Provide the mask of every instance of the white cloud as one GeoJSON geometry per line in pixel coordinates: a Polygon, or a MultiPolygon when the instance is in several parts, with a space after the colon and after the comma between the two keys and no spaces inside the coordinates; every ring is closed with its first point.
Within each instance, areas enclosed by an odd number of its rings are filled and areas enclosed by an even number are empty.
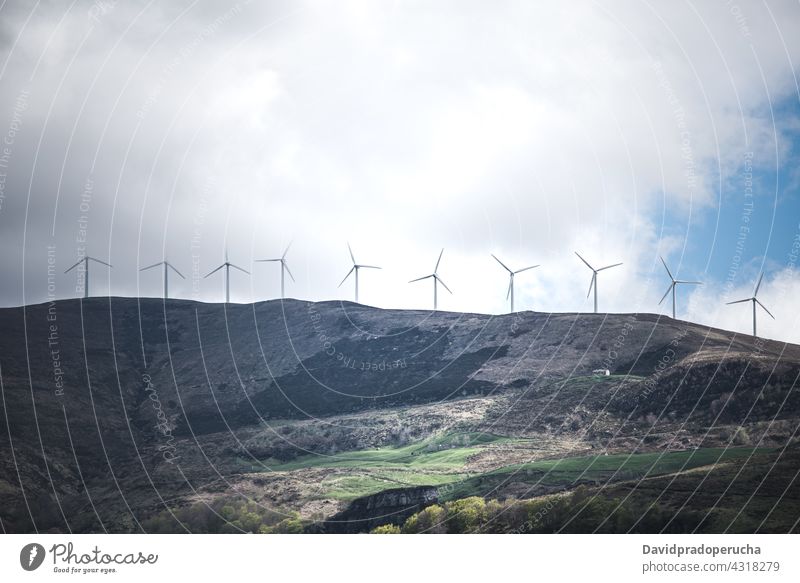
{"type": "MultiPolygon", "coordinates": [[[[764,277],[757,298],[775,316],[774,320],[758,306],[757,309],[757,330],[759,337],[770,338],[800,344],[800,313],[797,309],[797,299],[800,295],[800,280],[796,268],[790,266],[764,277]]],[[[696,291],[691,295],[686,315],[689,319],[712,326],[752,335],[752,303],[748,302],[727,306],[728,302],[752,297],[757,274],[753,281],[733,287],[728,291],[728,286],[718,283],[696,291]]]]}
{"type": "MultiPolygon", "coordinates": [[[[664,283],[658,253],[678,261],[685,252],[681,228],[661,226],[663,210],[683,218],[710,210],[717,204],[720,171],[726,188],[749,150],[758,169],[772,168],[776,151],[785,152],[792,119],[774,127],[770,107],[796,91],[792,65],[800,55],[796,30],[800,16],[792,3],[742,8],[744,21],[726,5],[587,3],[398,2],[251,3],[234,12],[209,2],[148,9],[118,3],[93,23],[82,6],[69,11],[60,27],[57,11],[38,13],[23,32],[24,7],[14,7],[4,24],[3,39],[21,32],[0,86],[0,111],[7,111],[20,86],[32,87],[31,109],[26,116],[26,138],[18,143],[16,185],[26,193],[34,154],[37,158],[26,244],[40,254],[54,213],[54,192],[60,190],[56,239],[63,264],[74,256],[74,227],[80,193],[95,153],[99,152],[90,230],[92,253],[114,255],[113,292],[136,293],[136,265],[167,254],[189,266],[191,237],[200,233],[204,271],[222,258],[224,240],[238,263],[276,254],[291,238],[296,241],[291,253],[297,283],[289,286],[293,295],[313,299],[351,296],[337,286],[349,266],[345,243],[349,239],[364,259],[387,267],[383,272],[365,274],[362,298],[369,303],[397,307],[429,306],[430,286],[406,282],[432,269],[440,247],[447,247],[441,274],[457,294],[441,296],[442,308],[502,312],[506,280],[488,255],[494,251],[516,264],[541,263],[542,267],[518,280],[518,306],[552,310],[587,309],[588,270],[571,253],[578,248],[598,263],[624,261],[624,267],[600,274],[601,310],[654,310],[664,283]]],[[[233,294],[241,301],[275,296],[275,271],[258,265],[251,281],[239,280],[233,294]]],[[[0,220],[16,225],[2,236],[5,245],[21,247],[24,197],[8,202],[0,220]]],[[[44,269],[35,262],[26,270],[28,302],[38,298],[44,269]]],[[[0,291],[7,304],[21,302],[19,285],[6,282],[0,291]]],[[[692,306],[715,294],[712,283],[691,295],[692,306]]],[[[206,281],[201,298],[217,298],[220,286],[206,281]]],[[[690,313],[708,318],[707,304],[690,313]]],[[[174,290],[190,297],[190,282],[174,290]]],[[[142,289],[159,288],[143,278],[142,289]]]]}

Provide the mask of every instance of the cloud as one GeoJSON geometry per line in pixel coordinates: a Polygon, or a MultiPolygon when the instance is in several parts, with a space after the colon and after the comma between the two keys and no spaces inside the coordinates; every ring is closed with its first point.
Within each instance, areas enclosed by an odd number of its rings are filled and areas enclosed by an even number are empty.
{"type": "MultiPolygon", "coordinates": [[[[116,265],[106,280],[97,280],[97,292],[157,294],[160,288],[152,273],[138,276],[136,269],[168,254],[177,265],[205,274],[219,263],[227,245],[232,259],[248,268],[252,260],[277,254],[290,240],[296,281],[290,293],[313,300],[350,296],[336,285],[349,267],[345,241],[385,271],[365,274],[362,299],[386,307],[426,307],[432,294],[425,285],[406,282],[431,270],[440,248],[446,247],[441,274],[457,294],[442,298],[443,308],[501,312],[507,283],[488,254],[493,251],[518,264],[541,263],[542,267],[518,280],[518,305],[551,310],[585,310],[589,271],[571,254],[577,248],[598,263],[624,261],[624,267],[600,275],[601,309],[625,311],[654,309],[660,295],[658,253],[684,263],[685,233],[696,227],[697,218],[738,197],[739,173],[748,151],[757,171],[772,169],[789,147],[792,119],[774,119],[775,107],[798,91],[792,68],[800,50],[794,31],[800,17],[791,2],[755,7],[620,3],[420,2],[367,2],[173,3],[162,7],[112,2],[37,9],[29,20],[25,3],[6,3],[0,34],[8,59],[0,89],[0,129],[5,127],[20,89],[31,91],[0,217],[2,244],[16,251],[1,260],[3,269],[20,275],[0,283],[0,299],[7,305],[44,299],[47,243],[57,245],[59,267],[70,265],[79,252],[76,233],[87,179],[93,182],[87,250],[116,265]]],[[[233,293],[238,301],[275,297],[277,272],[259,264],[251,277],[237,280],[233,293]]],[[[191,280],[173,286],[183,297],[219,298],[220,282],[191,280]]],[[[61,278],[61,295],[73,295],[71,279],[61,278]]]]}
{"type": "MultiPolygon", "coordinates": [[[[795,266],[788,266],[764,277],[758,293],[758,299],[774,317],[774,319],[761,308],[757,307],[757,330],[759,337],[771,338],[793,343],[800,344],[800,316],[796,307],[796,300],[800,295],[800,280],[795,266]]],[[[743,284],[727,289],[725,285],[712,285],[705,289],[699,289],[691,294],[685,315],[688,319],[719,328],[736,331],[746,334],[752,334],[753,317],[751,302],[727,306],[728,301],[735,301],[752,297],[757,275],[750,284],[743,284]],[[728,293],[720,294],[721,289],[728,293]]]]}

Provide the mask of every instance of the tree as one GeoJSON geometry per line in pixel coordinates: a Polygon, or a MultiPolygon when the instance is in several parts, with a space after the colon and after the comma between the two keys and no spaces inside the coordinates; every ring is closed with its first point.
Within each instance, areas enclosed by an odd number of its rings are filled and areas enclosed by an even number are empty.
{"type": "Polygon", "coordinates": [[[446,523],[446,512],[440,505],[432,505],[413,515],[407,520],[402,529],[402,533],[420,533],[441,534],[447,532],[446,523]]]}
{"type": "Polygon", "coordinates": [[[448,532],[455,533],[469,533],[478,531],[486,520],[486,504],[483,498],[476,496],[466,498],[446,503],[447,517],[447,526],[448,532]]]}

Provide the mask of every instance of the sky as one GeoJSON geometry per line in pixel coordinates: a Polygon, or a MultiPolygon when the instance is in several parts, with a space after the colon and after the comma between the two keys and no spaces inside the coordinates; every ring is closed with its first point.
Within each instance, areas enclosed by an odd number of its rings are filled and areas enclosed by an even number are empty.
{"type": "Polygon", "coordinates": [[[495,314],[507,311],[507,275],[490,254],[514,268],[541,265],[516,277],[516,309],[567,312],[592,310],[587,294],[591,273],[574,251],[596,266],[624,263],[598,275],[600,312],[670,312],[669,301],[658,303],[670,282],[659,257],[663,257],[676,277],[704,282],[679,289],[677,317],[745,333],[752,327],[749,307],[724,303],[749,297],[761,271],[765,274],[758,297],[776,318],[759,313],[759,334],[800,344],[800,318],[794,304],[800,293],[800,166],[796,163],[800,114],[797,64],[800,60],[800,8],[796,2],[548,2],[402,1],[130,2],[94,1],[0,3],[0,236],[0,306],[14,306],[82,295],[79,275],[63,272],[87,253],[114,266],[91,266],[92,295],[157,296],[162,293],[161,272],[138,270],[166,257],[187,277],[170,279],[171,296],[216,302],[225,298],[221,273],[203,278],[226,257],[251,273],[231,275],[231,301],[248,302],[280,297],[279,265],[255,260],[280,256],[289,244],[286,296],[310,300],[353,299],[353,281],[340,282],[350,268],[349,241],[358,261],[384,268],[360,272],[360,301],[378,307],[431,309],[432,281],[408,282],[433,271],[440,249],[445,249],[438,273],[453,293],[440,290],[439,309],[495,314]]]}

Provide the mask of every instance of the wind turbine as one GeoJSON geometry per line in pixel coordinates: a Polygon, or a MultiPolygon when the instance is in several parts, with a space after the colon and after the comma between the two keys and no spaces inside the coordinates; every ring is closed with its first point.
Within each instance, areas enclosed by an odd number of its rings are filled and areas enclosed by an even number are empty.
{"type": "Polygon", "coordinates": [[[594,287],[594,313],[598,313],[598,303],[597,280],[597,274],[601,271],[622,265],[622,263],[618,263],[595,269],[579,254],[576,251],[575,253],[587,267],[592,270],[593,273],[588,292],[586,297],[588,298],[594,287]]]}
{"type": "Polygon", "coordinates": [[[438,259],[433,273],[410,281],[409,283],[420,281],[430,278],[432,278],[434,283],[434,311],[437,310],[438,304],[438,291],[437,286],[440,282],[448,292],[452,294],[452,292],[441,279],[438,275],[438,269],[442,256],[444,249],[442,249],[438,259]]]}
{"type": "Polygon", "coordinates": [[[672,292],[672,316],[674,320],[676,317],[676,291],[677,285],[682,284],[702,285],[702,282],[694,281],[676,280],[671,273],[662,256],[660,258],[671,280],[671,284],[658,304],[661,305],[668,295],[672,292]]]}
{"type": "Polygon", "coordinates": [[[753,336],[757,337],[756,307],[757,303],[771,318],[776,319],[763,304],[756,298],[763,278],[763,271],[759,278],[752,297],[740,300],[729,302],[726,304],[728,305],[752,301],[753,321],[753,336]]]}
{"type": "Polygon", "coordinates": [[[164,299],[169,299],[168,286],[168,279],[169,269],[171,269],[179,276],[183,279],[185,278],[178,270],[165,259],[165,260],[149,266],[140,269],[140,272],[144,271],[163,265],[163,273],[164,295],[164,299]]]}
{"type": "Polygon", "coordinates": [[[228,257],[228,253],[226,249],[225,254],[225,262],[204,277],[207,278],[225,267],[225,275],[226,297],[226,303],[230,303],[230,269],[231,267],[240,271],[246,274],[250,275],[250,273],[242,268],[235,265],[229,262],[228,257]]]}
{"type": "Polygon", "coordinates": [[[286,261],[286,255],[287,255],[292,243],[289,243],[285,250],[283,254],[280,258],[272,259],[266,259],[256,260],[256,262],[280,262],[281,268],[281,298],[284,298],[285,292],[285,273],[288,273],[292,280],[295,281],[286,261]]]}
{"type": "Polygon", "coordinates": [[[494,254],[490,254],[504,269],[508,271],[510,279],[509,284],[507,295],[507,299],[511,298],[510,299],[510,312],[514,314],[514,278],[516,274],[538,267],[540,265],[535,265],[527,267],[514,271],[508,267],[498,258],[494,254]]]}
{"type": "Polygon", "coordinates": [[[354,273],[355,281],[355,302],[359,303],[359,269],[363,268],[372,269],[381,269],[380,267],[368,265],[363,265],[357,264],[353,253],[349,243],[347,245],[353,264],[351,269],[344,278],[338,287],[341,287],[353,272],[354,273]]]}
{"type": "Polygon", "coordinates": [[[84,298],[89,298],[89,261],[93,261],[99,263],[108,267],[112,269],[111,265],[103,261],[87,256],[85,256],[63,273],[67,273],[77,267],[82,263],[84,263],[84,298]]]}

